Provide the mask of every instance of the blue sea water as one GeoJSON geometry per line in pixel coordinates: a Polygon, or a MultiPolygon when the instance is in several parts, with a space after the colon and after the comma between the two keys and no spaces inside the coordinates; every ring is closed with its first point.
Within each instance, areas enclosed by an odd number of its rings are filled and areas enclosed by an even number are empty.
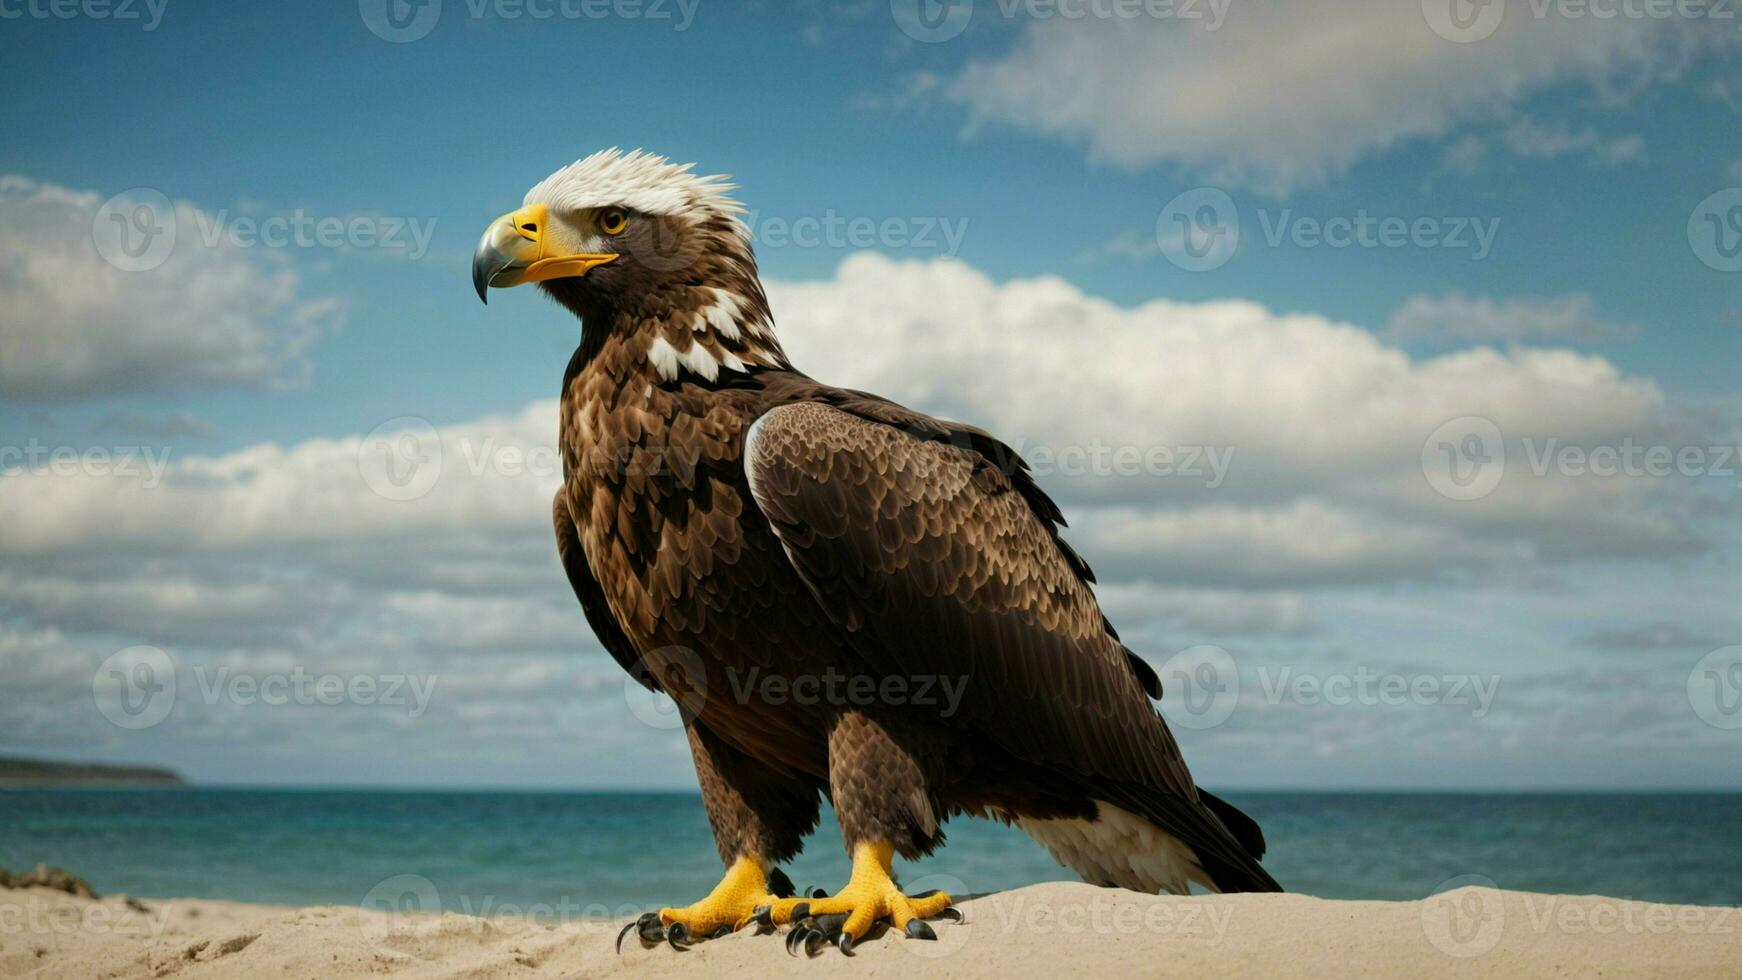
{"type": "MultiPolygon", "coordinates": [[[[693,794],[315,791],[202,789],[0,789],[0,868],[58,864],[88,879],[99,892],[292,904],[360,904],[382,883],[410,876],[431,882],[445,907],[457,911],[608,911],[690,901],[710,888],[721,871],[699,799],[693,794]]],[[[1448,879],[1479,874],[1506,888],[1695,904],[1742,905],[1742,795],[1592,795],[1324,794],[1233,792],[1223,794],[1262,823],[1271,848],[1264,864],[1289,890],[1336,898],[1411,899],[1427,896],[1448,879]]],[[[938,855],[901,869],[903,881],[979,894],[1044,880],[1075,880],[1042,849],[1013,828],[960,818],[948,825],[949,843],[938,855]]],[[[848,865],[832,818],[825,807],[823,826],[788,870],[797,885],[837,888],[848,865]]]]}

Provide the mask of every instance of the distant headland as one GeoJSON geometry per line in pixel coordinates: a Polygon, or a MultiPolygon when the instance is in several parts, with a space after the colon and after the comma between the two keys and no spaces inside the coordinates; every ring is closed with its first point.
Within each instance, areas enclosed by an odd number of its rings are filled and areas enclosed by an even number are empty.
{"type": "Polygon", "coordinates": [[[186,781],[178,772],[160,767],[68,762],[0,756],[0,786],[28,784],[147,785],[186,785],[186,781]]]}

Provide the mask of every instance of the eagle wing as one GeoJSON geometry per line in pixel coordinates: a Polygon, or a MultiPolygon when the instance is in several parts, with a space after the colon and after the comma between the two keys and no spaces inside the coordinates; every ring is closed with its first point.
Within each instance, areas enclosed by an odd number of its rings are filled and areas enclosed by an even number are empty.
{"type": "Polygon", "coordinates": [[[609,609],[604,592],[587,563],[567,501],[566,490],[559,489],[553,501],[553,522],[559,557],[572,588],[587,620],[602,644],[617,662],[640,683],[651,690],[659,689],[653,674],[637,653],[633,644],[609,609]]]}
{"type": "Polygon", "coordinates": [[[754,423],[746,439],[745,463],[752,494],[809,589],[872,670],[884,676],[968,679],[957,716],[946,722],[970,728],[1016,757],[1061,773],[1097,798],[1142,814],[1189,846],[1223,890],[1272,890],[1278,886],[1255,862],[1264,847],[1254,825],[1236,837],[1216,814],[1225,804],[1196,789],[1172,735],[1148,698],[1161,694],[1154,673],[1122,645],[1097,607],[1087,565],[1057,535],[1062,519],[1013,451],[978,429],[946,423],[855,393],[827,404],[806,402],[773,408],[754,423]]]}

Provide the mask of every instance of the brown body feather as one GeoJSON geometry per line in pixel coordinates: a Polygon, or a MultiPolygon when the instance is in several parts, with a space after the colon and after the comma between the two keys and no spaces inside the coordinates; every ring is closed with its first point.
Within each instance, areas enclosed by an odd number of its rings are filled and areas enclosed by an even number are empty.
{"type": "Polygon", "coordinates": [[[937,847],[950,814],[1093,820],[1101,800],[1143,816],[1185,844],[1219,889],[1276,888],[1198,792],[1149,696],[1160,693],[1153,674],[1120,643],[1094,601],[1088,567],[1058,536],[1059,514],[1012,451],[978,429],[936,420],[867,394],[828,387],[783,367],[727,371],[712,379],[662,376],[644,352],[667,318],[616,312],[619,329],[589,331],[565,381],[560,428],[566,478],[554,506],[558,550],[587,618],[610,653],[649,686],[670,687],[685,711],[703,795],[723,859],[750,852],[778,862],[791,856],[816,821],[818,793],[830,794],[848,844],[881,838],[911,858],[937,847]],[[909,697],[776,697],[798,680],[900,678],[909,697]],[[956,712],[940,694],[961,684],[956,712]]]}

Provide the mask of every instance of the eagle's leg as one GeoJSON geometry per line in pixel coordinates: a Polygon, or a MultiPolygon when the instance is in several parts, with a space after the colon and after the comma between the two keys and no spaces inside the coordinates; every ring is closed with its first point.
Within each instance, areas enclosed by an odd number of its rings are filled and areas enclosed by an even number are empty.
{"type": "Polygon", "coordinates": [[[692,942],[724,935],[749,923],[759,910],[791,897],[791,880],[774,865],[797,854],[804,835],[817,825],[819,785],[776,770],[737,751],[697,721],[687,726],[704,804],[726,871],[721,881],[702,899],[684,907],[665,907],[645,914],[620,932],[617,945],[634,930],[645,947],[664,941],[679,949],[692,942]]]}
{"type": "Polygon", "coordinates": [[[832,897],[790,900],[774,906],[774,922],[784,917],[796,923],[786,940],[788,951],[814,953],[822,942],[831,942],[847,953],[883,920],[912,939],[936,939],[935,933],[924,920],[953,912],[951,896],[940,891],[914,896],[904,895],[890,873],[895,852],[914,859],[936,847],[942,840],[934,789],[940,774],[941,746],[932,745],[925,730],[892,717],[877,717],[852,710],[836,720],[829,738],[830,793],[853,861],[850,882],[832,897]]]}

